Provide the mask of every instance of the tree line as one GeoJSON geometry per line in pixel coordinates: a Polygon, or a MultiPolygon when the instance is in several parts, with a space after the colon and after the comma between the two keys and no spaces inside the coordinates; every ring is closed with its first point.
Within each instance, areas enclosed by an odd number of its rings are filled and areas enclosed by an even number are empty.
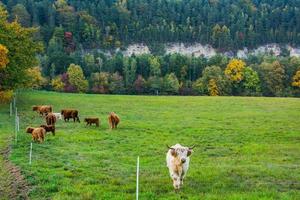
{"type": "Polygon", "coordinates": [[[203,44],[210,44],[220,50],[234,50],[244,47],[253,47],[269,43],[281,43],[295,45],[300,45],[300,1],[296,0],[183,0],[176,1],[164,0],[92,0],[88,1],[70,0],[1,0],[2,3],[10,13],[9,17],[10,21],[17,19],[24,27],[39,26],[40,30],[36,36],[44,42],[46,48],[54,44],[53,37],[57,36],[56,28],[61,28],[63,33],[67,33],[64,46],[69,52],[81,48],[85,49],[100,48],[105,49],[122,48],[131,43],[141,42],[148,44],[154,52],[162,43],[171,42],[184,42],[188,43],[199,42],[203,44]]]}
{"type": "Polygon", "coordinates": [[[67,32],[61,27],[56,27],[47,47],[43,53],[42,49],[43,45],[38,41],[39,32],[37,28],[25,28],[17,21],[10,22],[10,16],[4,8],[0,5],[0,100],[10,98],[14,89],[22,87],[69,92],[86,92],[110,94],[141,94],[194,95],[229,95],[262,96],[299,96],[300,82],[300,58],[283,55],[277,57],[271,54],[261,55],[251,55],[244,59],[232,58],[219,54],[210,58],[189,56],[178,54],[162,54],[158,55],[144,54],[127,57],[119,53],[112,55],[106,55],[95,49],[88,51],[77,47],[71,32],[67,32]]]}
{"type": "Polygon", "coordinates": [[[94,54],[90,53],[85,54],[76,64],[72,63],[60,74],[49,73],[47,84],[40,84],[43,88],[51,90],[67,92],[83,92],[107,94],[139,94],[162,95],[199,95],[222,96],[226,95],[243,96],[300,96],[300,58],[296,57],[279,57],[272,55],[252,55],[245,59],[230,58],[223,55],[217,55],[210,58],[200,57],[186,56],[179,54],[170,54],[162,56],[157,56],[149,54],[135,55],[128,57],[119,54],[109,57],[95,52],[94,54]]]}

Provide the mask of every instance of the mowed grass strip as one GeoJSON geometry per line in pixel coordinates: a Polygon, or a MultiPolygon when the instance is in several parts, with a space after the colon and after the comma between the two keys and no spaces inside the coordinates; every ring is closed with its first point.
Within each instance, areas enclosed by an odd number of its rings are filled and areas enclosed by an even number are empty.
{"type": "Polygon", "coordinates": [[[20,115],[21,127],[17,144],[12,144],[13,151],[10,159],[17,165],[21,167],[32,189],[30,193],[31,199],[135,199],[135,181],[136,159],[140,155],[140,199],[300,199],[300,100],[293,98],[217,97],[138,96],[124,96],[81,94],[68,94],[49,92],[23,92],[18,98],[18,107],[20,115]],[[31,136],[25,133],[25,127],[30,126],[38,126],[45,121],[31,110],[31,106],[37,104],[48,104],[53,105],[55,113],[64,108],[74,108],[79,110],[81,123],[59,121],[56,126],[57,132],[55,137],[49,134],[43,144],[33,143],[33,157],[32,165],[28,164],[28,158],[31,136]],[[190,168],[184,182],[184,186],[180,192],[174,192],[165,162],[166,144],[172,145],[177,143],[184,145],[197,145],[191,158],[190,168]],[[118,129],[112,131],[108,130],[107,116],[110,111],[116,112],[122,119],[118,129]],[[102,120],[100,127],[85,127],[83,117],[98,117],[102,120]]]}

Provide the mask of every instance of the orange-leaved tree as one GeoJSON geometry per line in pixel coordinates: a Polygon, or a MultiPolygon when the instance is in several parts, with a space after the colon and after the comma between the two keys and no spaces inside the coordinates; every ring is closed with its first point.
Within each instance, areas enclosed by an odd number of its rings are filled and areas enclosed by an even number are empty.
{"type": "Polygon", "coordinates": [[[228,64],[225,70],[225,75],[229,78],[231,82],[236,83],[238,83],[243,80],[243,72],[245,68],[245,62],[239,59],[232,59],[228,64]]]}

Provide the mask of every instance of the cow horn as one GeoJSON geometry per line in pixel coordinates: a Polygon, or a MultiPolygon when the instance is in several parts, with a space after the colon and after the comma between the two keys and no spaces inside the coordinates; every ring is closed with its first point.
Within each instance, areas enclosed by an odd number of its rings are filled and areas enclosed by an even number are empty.
{"type": "Polygon", "coordinates": [[[175,149],[173,148],[168,145],[166,145],[168,149],[175,149]]]}
{"type": "Polygon", "coordinates": [[[196,145],[191,145],[193,146],[187,148],[192,149],[196,147],[196,145]]]}

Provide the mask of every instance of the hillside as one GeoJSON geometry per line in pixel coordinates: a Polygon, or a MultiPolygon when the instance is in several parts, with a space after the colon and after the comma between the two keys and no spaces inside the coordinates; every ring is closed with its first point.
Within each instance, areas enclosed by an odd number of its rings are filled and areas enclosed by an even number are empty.
{"type": "Polygon", "coordinates": [[[165,0],[161,1],[157,0],[95,0],[89,1],[67,0],[46,0],[40,1],[30,0],[26,1],[16,0],[4,0],[3,3],[9,11],[11,20],[17,18],[25,26],[40,26],[40,38],[48,46],[50,40],[57,34],[63,34],[67,32],[65,44],[69,51],[80,46],[90,49],[95,47],[108,48],[126,47],[127,44],[138,43],[154,44],[172,42],[176,42],[209,44],[216,48],[226,50],[234,50],[246,47],[252,48],[261,45],[272,43],[299,45],[300,41],[299,32],[300,32],[299,15],[300,2],[292,0],[243,0],[239,1],[227,0],[165,0]]]}
{"type": "MultiPolygon", "coordinates": [[[[299,157],[299,99],[290,98],[216,97],[164,97],[70,94],[47,92],[27,92],[18,96],[17,104],[19,112],[21,125],[17,143],[12,142],[12,153],[9,160],[21,168],[31,189],[29,195],[31,199],[133,199],[135,195],[135,172],[136,158],[140,155],[140,199],[199,199],[239,199],[297,199],[299,195],[300,180],[299,157]],[[38,126],[45,121],[30,109],[33,104],[52,104],[56,113],[63,108],[75,108],[79,110],[81,123],[59,121],[56,125],[57,130],[55,136],[48,134],[43,144],[33,143],[32,165],[29,165],[29,147],[31,140],[31,136],[25,133],[25,127],[30,126],[38,126]],[[179,142],[184,145],[197,145],[191,157],[190,167],[181,192],[174,192],[165,162],[166,144],[172,145],[179,142]],[[121,123],[117,130],[109,131],[106,114],[111,111],[115,111],[121,118],[121,123]],[[86,127],[83,121],[83,117],[98,117],[102,120],[100,127],[86,127]]],[[[0,127],[1,139],[11,134],[5,131],[0,127]]],[[[7,107],[1,107],[1,113],[6,113],[7,107]]]]}

